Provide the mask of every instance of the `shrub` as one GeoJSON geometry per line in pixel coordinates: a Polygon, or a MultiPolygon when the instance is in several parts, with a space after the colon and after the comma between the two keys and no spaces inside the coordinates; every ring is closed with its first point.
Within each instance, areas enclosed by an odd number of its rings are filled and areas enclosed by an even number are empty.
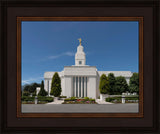
{"type": "Polygon", "coordinates": [[[120,101],[121,101],[122,98],[120,97],[108,97],[110,98],[106,98],[106,102],[111,102],[115,100],[120,101]]]}
{"type": "Polygon", "coordinates": [[[59,98],[67,98],[67,96],[59,96],[59,98]]]}
{"type": "Polygon", "coordinates": [[[40,101],[53,102],[54,100],[54,98],[52,97],[46,97],[38,96],[38,101],[40,101]]]}
{"type": "Polygon", "coordinates": [[[65,101],[75,101],[76,99],[76,97],[70,97],[72,98],[67,98],[63,100],[65,101]]]}
{"type": "Polygon", "coordinates": [[[72,101],[76,100],[76,97],[71,97],[70,100],[72,101]]]}
{"type": "Polygon", "coordinates": [[[23,91],[22,96],[29,96],[31,94],[27,91],[23,91]]]}
{"type": "Polygon", "coordinates": [[[66,99],[63,100],[65,101],[71,101],[71,99],[70,98],[66,98],[66,99]]]}
{"type": "Polygon", "coordinates": [[[136,98],[134,97],[138,98],[140,96],[138,95],[128,95],[125,97],[133,97],[136,98]]]}
{"type": "Polygon", "coordinates": [[[89,101],[95,101],[95,99],[90,98],[89,101]]]}
{"type": "MultiPolygon", "coordinates": [[[[106,98],[106,102],[112,102],[116,100],[116,102],[121,102],[122,97],[108,97],[110,98],[106,98]]],[[[125,97],[126,102],[127,101],[130,100],[136,100],[140,99],[136,96],[137,97],[125,97]]]]}
{"type": "Polygon", "coordinates": [[[89,101],[89,97],[84,97],[85,101],[89,101]]]}
{"type": "Polygon", "coordinates": [[[21,99],[21,101],[34,101],[35,97],[22,96],[21,99]]]}
{"type": "Polygon", "coordinates": [[[106,102],[110,102],[114,100],[113,98],[106,98],[106,102]]]}
{"type": "Polygon", "coordinates": [[[125,100],[139,100],[139,98],[137,97],[126,97],[125,100]]]}

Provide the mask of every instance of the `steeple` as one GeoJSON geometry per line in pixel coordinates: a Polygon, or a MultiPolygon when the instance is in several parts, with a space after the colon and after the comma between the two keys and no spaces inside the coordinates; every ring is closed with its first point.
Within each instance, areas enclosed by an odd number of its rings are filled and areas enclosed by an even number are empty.
{"type": "Polygon", "coordinates": [[[77,51],[75,55],[75,66],[85,66],[86,62],[86,59],[85,54],[83,50],[83,47],[81,43],[82,39],[81,38],[77,39],[79,40],[79,46],[77,47],[77,51]]]}

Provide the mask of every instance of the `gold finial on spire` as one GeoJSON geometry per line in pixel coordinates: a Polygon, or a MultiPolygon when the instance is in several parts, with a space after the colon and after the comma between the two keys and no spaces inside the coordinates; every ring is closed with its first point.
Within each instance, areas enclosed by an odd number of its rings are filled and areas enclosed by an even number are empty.
{"type": "Polygon", "coordinates": [[[79,44],[81,47],[81,43],[82,39],[81,38],[77,39],[79,40],[79,44]]]}

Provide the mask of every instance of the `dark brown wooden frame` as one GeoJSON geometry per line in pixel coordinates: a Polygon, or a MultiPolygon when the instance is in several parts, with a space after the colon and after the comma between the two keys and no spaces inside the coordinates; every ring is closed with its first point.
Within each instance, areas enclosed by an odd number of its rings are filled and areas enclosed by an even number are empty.
{"type": "Polygon", "coordinates": [[[0,38],[1,44],[0,68],[1,78],[0,86],[1,102],[0,109],[1,107],[1,133],[31,133],[56,133],[60,132],[64,133],[68,132],[73,133],[79,132],[90,133],[109,133],[113,132],[124,133],[146,133],[144,132],[160,133],[159,126],[160,128],[159,117],[160,87],[159,78],[160,74],[159,69],[160,65],[159,58],[160,60],[159,33],[159,16],[160,12],[159,7],[159,0],[137,0],[139,1],[131,0],[75,0],[77,1],[71,0],[34,0],[30,1],[26,0],[1,0],[1,12],[0,16],[1,20],[0,22],[1,34],[0,38]],[[17,103],[16,92],[17,78],[16,53],[17,49],[16,42],[16,16],[26,17],[29,16],[35,17],[36,16],[44,17],[49,17],[53,16],[58,17],[76,16],[78,17],[85,16],[96,17],[94,16],[105,17],[105,16],[112,17],[124,17],[133,16],[144,17],[143,34],[144,39],[143,54],[144,55],[143,62],[143,85],[144,89],[143,96],[144,103],[143,104],[143,113],[144,113],[142,118],[134,118],[130,117],[126,118],[120,117],[116,118],[114,117],[102,118],[104,117],[94,118],[90,117],[86,118],[80,117],[67,117],[69,118],[53,117],[51,118],[47,117],[41,118],[17,117],[17,103]]]}
{"type": "Polygon", "coordinates": [[[17,17],[17,117],[143,117],[143,17],[17,17]],[[137,113],[21,113],[21,25],[22,21],[138,21],[139,23],[139,84],[139,112],[137,113]]]}

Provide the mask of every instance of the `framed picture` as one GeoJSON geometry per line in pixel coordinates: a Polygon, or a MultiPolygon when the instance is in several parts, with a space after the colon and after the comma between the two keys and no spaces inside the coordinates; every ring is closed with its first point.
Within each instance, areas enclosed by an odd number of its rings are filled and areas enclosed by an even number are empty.
{"type": "MultiPolygon", "coordinates": [[[[95,117],[143,117],[143,17],[46,17],[17,17],[17,71],[19,73],[17,79],[17,117],[30,117],[28,116],[43,117],[95,117]],[[88,56],[85,53],[81,38],[79,38],[79,42],[76,53],[72,52],[71,48],[74,48],[70,45],[63,48],[63,44],[67,43],[65,39],[69,39],[72,41],[74,34],[76,38],[76,33],[93,41],[93,37],[96,38],[93,42],[91,46],[86,42],[89,48],[93,51],[92,47],[101,42],[97,47],[94,55],[92,55],[92,59],[98,59],[96,55],[100,54],[104,57],[108,57],[108,65],[110,61],[114,61],[113,65],[111,65],[110,70],[115,68],[116,70],[112,71],[100,71],[94,66],[86,65],[88,56]],[[32,37],[36,40],[41,40],[37,34],[32,32],[37,31],[32,28],[32,26],[36,25],[38,30],[41,26],[46,30],[47,27],[53,28],[51,38],[48,37],[47,31],[41,31],[43,40],[47,37],[47,41],[53,38],[59,38],[59,42],[60,42],[61,38],[65,38],[63,42],[58,44],[58,40],[52,40],[57,43],[52,44],[53,49],[60,52],[55,55],[48,56],[44,55],[45,58],[33,60],[36,64],[28,65],[30,63],[25,64],[26,60],[32,62],[31,59],[37,51],[37,57],[41,57],[44,50],[43,48],[38,56],[37,47],[41,45],[40,43],[34,44],[34,41],[29,41],[32,37]],[[40,86],[33,79],[32,83],[28,83],[30,79],[25,80],[26,74],[31,78],[34,71],[42,65],[47,66],[47,62],[53,62],[51,70],[54,66],[56,71],[59,68],[55,67],[60,65],[62,61],[57,62],[58,58],[62,58],[68,56],[72,57],[75,56],[75,65],[69,66],[64,66],[64,70],[57,72],[44,72],[44,79],[42,76],[42,82],[40,86]],[[115,31],[110,38],[114,38],[114,40],[125,40],[127,36],[136,42],[129,46],[125,41],[126,46],[121,46],[117,49],[118,45],[114,45],[111,47],[106,45],[106,50],[103,53],[104,45],[110,42],[106,35],[114,31],[113,27],[117,27],[115,31]],[[56,79],[56,75],[60,79],[58,87],[55,88],[59,88],[59,92],[57,96],[58,89],[54,90],[54,79],[56,79]],[[131,57],[133,60],[125,65],[124,64],[128,61],[123,57],[131,57]],[[112,59],[113,56],[109,56],[107,49],[110,49],[111,54],[115,53],[115,58],[112,59]],[[131,51],[120,57],[123,53],[125,53],[128,48],[131,51]],[[128,69],[132,68],[136,71],[122,71],[128,69]],[[118,32],[124,33],[122,35],[116,34],[118,32]],[[47,102],[47,99],[52,99],[52,101],[47,102]],[[125,28],[126,27],[127,31],[122,32],[125,28]],[[46,99],[46,102],[40,99],[46,99]],[[44,37],[44,33],[46,33],[46,37],[44,37]],[[102,42],[102,40],[106,40],[106,42],[102,42]],[[40,60],[38,65],[36,62],[40,60]],[[119,69],[123,69],[120,71],[116,71],[119,69]],[[22,70],[20,74],[18,70],[22,70]],[[138,52],[139,54],[139,61],[138,58],[138,52]],[[105,86],[103,83],[106,81],[105,86]],[[120,27],[124,27],[121,30],[120,27]],[[94,34],[90,34],[94,31],[94,34]],[[121,60],[121,62],[117,61],[121,60]],[[35,68],[35,70],[31,69],[35,68]],[[39,104],[41,105],[34,105],[39,104]]],[[[100,68],[104,70],[106,65],[99,59],[100,68]]],[[[96,64],[95,60],[90,64],[96,64]]],[[[42,47],[48,48],[46,44],[42,47]]],[[[45,51],[49,54],[49,49],[45,51]]],[[[39,71],[38,75],[42,73],[39,71]]],[[[73,42],[69,43],[74,45],[73,42]]],[[[100,55],[99,58],[103,58],[100,55]]],[[[64,65],[63,61],[62,65],[64,65]]]]}
{"type": "Polygon", "coordinates": [[[121,131],[158,131],[157,123],[158,111],[158,81],[157,67],[158,59],[158,33],[157,29],[158,25],[158,2],[123,2],[124,7],[118,2],[114,3],[107,1],[91,1],[85,2],[81,1],[73,2],[69,1],[65,2],[58,2],[53,0],[48,3],[44,1],[34,2],[2,2],[2,37],[2,79],[2,96],[3,100],[2,104],[4,117],[2,119],[3,123],[2,127],[4,132],[21,130],[25,131],[58,132],[68,131],[77,132],[79,131],[84,132],[88,130],[92,132],[121,131]]]}

